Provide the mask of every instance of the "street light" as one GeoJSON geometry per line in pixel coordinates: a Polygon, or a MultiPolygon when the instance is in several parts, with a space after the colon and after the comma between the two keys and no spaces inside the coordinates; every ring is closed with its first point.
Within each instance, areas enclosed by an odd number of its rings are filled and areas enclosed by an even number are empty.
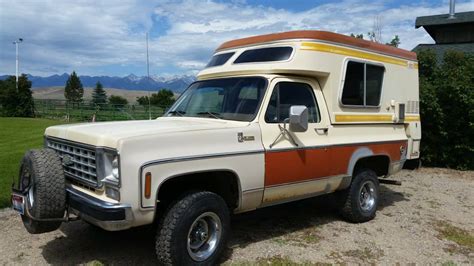
{"type": "MultiPolygon", "coordinates": [[[[147,81],[150,82],[149,65],[149,58],[148,41],[148,32],[146,32],[146,53],[147,71],[147,81]]],[[[149,120],[151,120],[151,104],[150,93],[149,89],[151,88],[148,88],[148,108],[149,120]]]]}
{"type": "Polygon", "coordinates": [[[19,43],[23,42],[23,40],[22,38],[18,38],[20,39],[14,41],[13,44],[17,45],[16,46],[16,88],[18,91],[18,82],[19,76],[18,78],[19,68],[19,62],[18,47],[19,43]]]}

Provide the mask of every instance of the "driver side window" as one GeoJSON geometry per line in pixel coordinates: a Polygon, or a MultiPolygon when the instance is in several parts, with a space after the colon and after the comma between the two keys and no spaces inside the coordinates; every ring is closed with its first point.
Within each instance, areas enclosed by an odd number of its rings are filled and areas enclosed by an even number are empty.
{"type": "Polygon", "coordinates": [[[280,82],[275,87],[271,96],[265,115],[265,121],[268,123],[283,123],[289,116],[289,110],[291,106],[298,105],[303,105],[307,107],[309,115],[308,120],[309,123],[316,123],[320,122],[320,116],[318,107],[312,89],[308,84],[291,82],[280,82]]]}

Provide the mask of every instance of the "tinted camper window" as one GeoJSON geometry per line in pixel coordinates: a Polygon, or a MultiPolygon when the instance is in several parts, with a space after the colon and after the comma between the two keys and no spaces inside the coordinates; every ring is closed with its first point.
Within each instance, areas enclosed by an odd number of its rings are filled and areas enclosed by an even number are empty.
{"type": "Polygon", "coordinates": [[[292,53],[293,49],[292,47],[271,47],[269,48],[265,48],[246,50],[233,62],[237,64],[242,63],[259,62],[282,61],[289,59],[292,53]]]}
{"type": "Polygon", "coordinates": [[[379,106],[380,102],[383,77],[384,73],[384,67],[365,63],[349,61],[347,65],[341,101],[343,105],[354,106],[370,106],[374,107],[379,106]]]}
{"type": "Polygon", "coordinates": [[[210,62],[208,63],[206,67],[220,66],[221,65],[225,64],[229,59],[229,58],[233,56],[234,52],[230,52],[232,53],[226,53],[215,55],[211,58],[210,62]]]}

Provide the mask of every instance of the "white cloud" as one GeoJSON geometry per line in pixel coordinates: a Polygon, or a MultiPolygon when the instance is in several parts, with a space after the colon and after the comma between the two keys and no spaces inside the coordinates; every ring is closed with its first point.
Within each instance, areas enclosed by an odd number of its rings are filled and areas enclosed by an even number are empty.
{"type": "MultiPolygon", "coordinates": [[[[151,39],[150,46],[151,74],[159,74],[158,71],[192,73],[203,67],[216,47],[222,42],[236,38],[267,33],[301,29],[317,29],[333,31],[345,34],[356,33],[366,33],[372,29],[374,16],[382,17],[384,41],[389,41],[396,33],[400,36],[402,48],[411,49],[419,43],[433,42],[423,29],[414,29],[414,23],[417,16],[447,13],[449,4],[445,0],[441,3],[432,4],[425,2],[389,8],[387,1],[359,1],[353,0],[317,5],[311,9],[299,12],[260,6],[251,6],[242,1],[221,2],[196,0],[170,1],[163,0],[151,1],[128,0],[116,1],[111,0],[97,1],[92,0],[72,1],[14,1],[0,0],[1,6],[6,8],[0,8],[0,73],[12,73],[14,65],[14,47],[10,42],[20,35],[25,38],[25,43],[21,44],[22,70],[29,73],[46,75],[54,73],[69,72],[74,69],[84,74],[95,74],[100,67],[112,69],[104,72],[114,72],[114,66],[129,67],[136,70],[142,65],[145,57],[144,42],[144,33],[154,25],[152,17],[156,16],[167,24],[166,32],[151,39]]],[[[474,10],[474,2],[458,2],[456,12],[474,10]]]]}

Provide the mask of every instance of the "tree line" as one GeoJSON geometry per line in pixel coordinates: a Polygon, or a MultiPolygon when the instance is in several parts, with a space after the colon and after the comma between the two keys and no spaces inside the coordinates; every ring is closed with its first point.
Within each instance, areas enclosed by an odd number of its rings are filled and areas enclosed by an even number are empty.
{"type": "MultiPolygon", "coordinates": [[[[149,98],[146,96],[137,97],[136,101],[140,105],[146,106],[151,105],[166,106],[170,106],[174,101],[174,95],[172,91],[166,89],[162,89],[156,93],[152,93],[149,98]]],[[[112,95],[108,97],[106,92],[104,89],[102,84],[98,81],[95,86],[92,95],[92,103],[98,105],[110,104],[111,105],[128,105],[128,100],[122,96],[116,95],[112,95]]],[[[67,80],[64,92],[64,95],[67,100],[75,103],[83,101],[83,96],[84,92],[83,85],[74,70],[67,80]]]]}
{"type": "MultiPolygon", "coordinates": [[[[16,87],[16,76],[9,76],[4,80],[0,80],[0,116],[15,117],[34,117],[35,113],[35,108],[32,90],[31,89],[32,83],[28,78],[26,74],[22,74],[18,80],[18,88],[16,87]]],[[[129,104],[127,99],[119,95],[112,95],[108,96],[100,81],[98,81],[93,89],[92,96],[90,103],[95,105],[99,108],[104,105],[119,106],[123,106],[129,104]]],[[[85,102],[83,98],[84,94],[84,89],[81,81],[75,71],[73,71],[66,82],[64,89],[64,96],[68,103],[71,103],[73,107],[77,104],[85,102]]],[[[167,107],[173,104],[175,100],[175,96],[171,90],[162,89],[156,93],[152,93],[150,97],[146,96],[137,97],[136,102],[148,109],[148,105],[153,106],[167,107]]]]}

